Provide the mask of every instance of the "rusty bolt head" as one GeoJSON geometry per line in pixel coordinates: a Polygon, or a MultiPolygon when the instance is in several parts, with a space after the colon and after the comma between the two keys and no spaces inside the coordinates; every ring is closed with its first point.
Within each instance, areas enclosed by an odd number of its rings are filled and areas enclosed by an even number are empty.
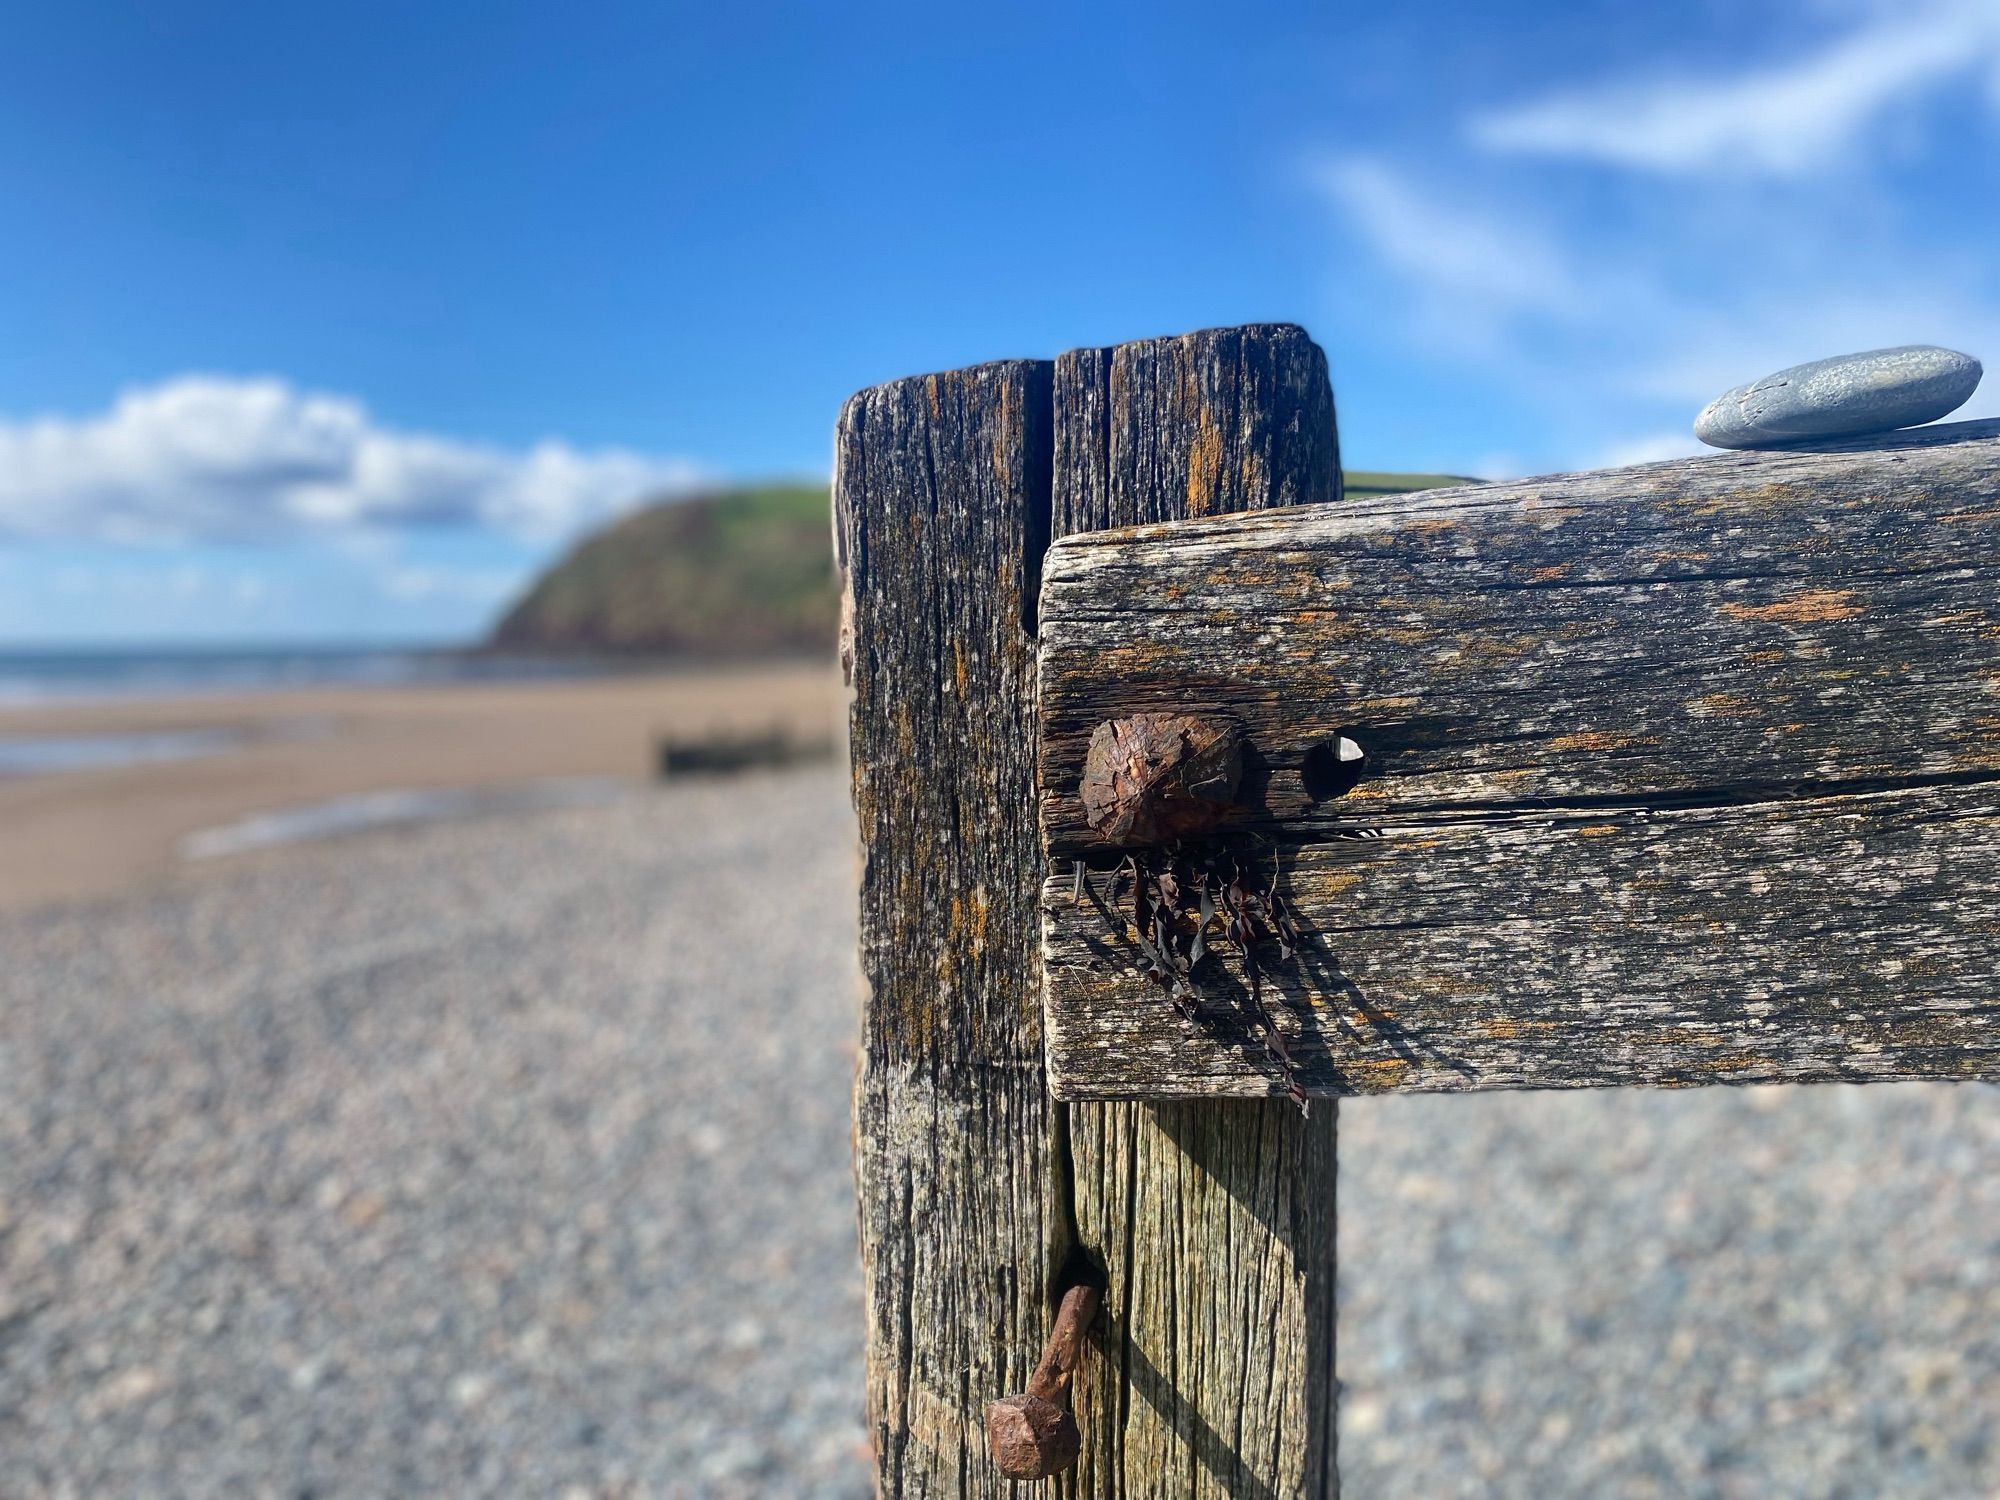
{"type": "Polygon", "coordinates": [[[1208,833],[1232,816],[1242,773],[1244,731],[1238,720],[1211,715],[1147,713],[1101,723],[1091,737],[1080,790],[1087,822],[1110,844],[1150,846],[1208,833]]]}
{"type": "Polygon", "coordinates": [[[989,1449],[998,1468],[1010,1478],[1028,1480],[1047,1478],[1065,1469],[1076,1460],[1081,1448],[1081,1432],[1070,1411],[1030,1393],[988,1402],[985,1412],[989,1449]]]}

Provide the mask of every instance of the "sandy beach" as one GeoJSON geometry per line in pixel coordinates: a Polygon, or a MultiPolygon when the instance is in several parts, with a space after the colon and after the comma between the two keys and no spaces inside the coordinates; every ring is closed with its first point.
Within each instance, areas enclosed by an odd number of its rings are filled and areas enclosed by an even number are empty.
{"type": "MultiPolygon", "coordinates": [[[[515,1494],[857,1497],[869,1492],[850,1143],[857,991],[853,823],[840,764],[659,782],[655,740],[781,728],[797,740],[833,738],[844,696],[831,667],[772,666],[525,683],[318,689],[0,711],[0,765],[31,765],[36,750],[134,735],[179,758],[0,779],[0,1495],[515,1494]],[[599,787],[589,802],[428,820],[199,859],[187,851],[249,819],[374,795],[551,786],[599,787]]],[[[2000,1089],[1941,1086],[1512,1094],[1349,1101],[1341,1110],[1339,1366],[1343,1479],[1354,1496],[1963,1495],[2000,1492],[1995,1280],[2000,1250],[2000,1089]]]]}
{"type": "MultiPolygon", "coordinates": [[[[33,1497],[270,1494],[859,1499],[869,1493],[849,1109],[856,1043],[856,851],[842,770],[821,767],[637,788],[615,804],[438,823],[278,848],[130,894],[0,915],[0,1495],[33,1497]]],[[[2000,1089],[1970,1084],[1434,1096],[1350,1101],[1341,1108],[1339,1370],[1343,1490],[1354,1497],[1960,1497],[2000,1493],[2000,1319],[2000,1089]]]]}
{"type": "Polygon", "coordinates": [[[841,771],[822,767],[637,788],[613,805],[458,820],[292,845],[123,895],[0,914],[0,1492],[8,1500],[177,1496],[862,1496],[868,1493],[847,1095],[854,1069],[854,857],[841,771]]]}
{"type": "Polygon", "coordinates": [[[208,735],[222,747],[185,758],[0,778],[0,911],[138,889],[161,880],[200,877],[216,862],[184,859],[184,841],[251,816],[376,793],[456,788],[496,788],[592,777],[642,783],[653,777],[655,739],[779,728],[798,740],[824,740],[838,733],[842,689],[832,664],[778,663],[531,682],[302,689],[227,696],[116,700],[0,710],[0,743],[32,739],[148,735],[184,741],[208,735]]]}

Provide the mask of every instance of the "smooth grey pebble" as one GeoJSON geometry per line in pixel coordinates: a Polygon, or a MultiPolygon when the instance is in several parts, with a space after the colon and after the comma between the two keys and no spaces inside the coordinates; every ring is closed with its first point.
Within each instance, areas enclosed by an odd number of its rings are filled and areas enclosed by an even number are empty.
{"type": "Polygon", "coordinates": [[[1735,388],[1712,400],[1695,419],[1694,436],[1710,446],[1735,449],[1762,448],[1813,440],[1884,432],[1936,420],[1961,406],[1976,390],[1983,372],[1981,362],[1966,354],[1936,346],[1912,345],[1845,355],[1798,365],[1735,388]]]}

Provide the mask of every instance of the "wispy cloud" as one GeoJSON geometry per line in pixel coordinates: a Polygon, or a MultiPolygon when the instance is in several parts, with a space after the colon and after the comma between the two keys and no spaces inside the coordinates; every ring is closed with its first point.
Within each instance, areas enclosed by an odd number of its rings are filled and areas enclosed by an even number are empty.
{"type": "Polygon", "coordinates": [[[108,410],[83,418],[0,419],[0,538],[169,543],[220,540],[260,540],[388,527],[473,526],[539,539],[567,534],[659,491],[688,486],[701,476],[694,464],[617,449],[582,450],[555,438],[518,450],[384,427],[352,397],[300,391],[283,380],[188,376],[122,394],[108,410]]]}
{"type": "Polygon", "coordinates": [[[1347,238],[1358,243],[1395,284],[1395,298],[1375,307],[1398,310],[1418,348],[1470,363],[1510,363],[1520,378],[1534,380],[1538,374],[1522,356],[1527,344],[1587,340],[1598,363],[1615,361],[1635,329],[1653,325],[1661,314],[1659,290],[1617,257],[1580,255],[1566,240],[1562,226],[1495,199],[1475,181],[1456,180],[1453,174],[1419,173],[1379,157],[1323,157],[1312,166],[1313,183],[1347,238]]]}
{"type": "MultiPolygon", "coordinates": [[[[1350,243],[1358,241],[1392,290],[1370,304],[1393,309],[1416,354],[1488,373],[1515,397],[1540,406],[1563,434],[1564,462],[1631,463],[1693,450],[1693,440],[1659,435],[1723,389],[1793,363],[1834,353],[1913,342],[1934,342],[1981,351],[2000,350],[2000,306],[1978,271],[1887,238],[1871,241],[1815,222],[1811,204],[1758,205],[1733,199],[1718,213],[1694,196],[1676,205],[1671,224],[1605,210],[1573,219],[1524,195],[1499,193],[1475,172],[1417,171],[1370,158],[1317,164],[1314,180],[1350,243]],[[1809,246],[1835,244],[1838,252],[1748,258],[1727,252],[1732,243],[1789,236],[1809,246]],[[1713,265],[1697,283],[1687,267],[1713,265]]],[[[1996,403],[1990,392],[1966,411],[1970,415],[1996,403]]]]}
{"type": "Polygon", "coordinates": [[[499,604],[521,591],[526,581],[526,572],[520,568],[504,569],[481,568],[453,569],[436,567],[396,566],[381,575],[381,587],[386,596],[399,602],[446,601],[485,608],[499,604]]]}
{"type": "Polygon", "coordinates": [[[1575,301],[1579,278],[1575,268],[1548,239],[1517,222],[1511,224],[1466,211],[1463,202],[1448,202],[1427,191],[1381,160],[1359,157],[1322,159],[1313,172],[1319,188],[1378,255],[1400,272],[1436,292],[1468,300],[1496,315],[1528,310],[1558,312],[1575,301]]]}
{"type": "MultiPolygon", "coordinates": [[[[1723,79],[1686,75],[1644,83],[1580,78],[1547,99],[1375,147],[1310,163],[1311,181],[1339,227],[1338,291],[1355,326],[1389,334],[1395,360],[1427,365],[1457,399],[1502,408],[1523,427],[1518,437],[1484,427],[1479,450],[1431,458],[1466,466],[1483,447],[1500,447],[1535,467],[1646,461],[1693,450],[1688,426],[1699,407],[1725,388],[1806,359],[1900,343],[1937,342],[2000,361],[2000,278],[1988,249],[1990,208],[1961,198],[1963,167],[1991,147],[1961,140],[1957,168],[1942,147],[1944,120],[1965,104],[1956,87],[1986,69],[2000,80],[2000,0],[1882,9],[1878,0],[1858,0],[1867,7],[1837,41],[1811,41],[1806,14],[1793,16],[1790,59],[1723,79]],[[1817,171],[1835,150],[1851,150],[1845,171],[1817,171]],[[1884,149],[1891,139],[1935,144],[1916,153],[1884,149]]],[[[1960,411],[1963,417],[2000,413],[2000,380],[1960,411]]]]}
{"type": "Polygon", "coordinates": [[[1595,456],[1591,467],[1619,467],[1664,461],[1695,456],[1712,451],[1685,432],[1663,432],[1622,440],[1607,447],[1595,456]]]}
{"type": "Polygon", "coordinates": [[[1987,81],[2000,108],[2000,5],[1993,0],[1961,0],[1942,4],[1901,4],[1803,56],[1731,77],[1693,76],[1617,80],[1474,116],[1466,126],[1472,143],[1487,151],[1600,161],[1657,173],[1795,176],[1826,168],[1854,149],[1861,134],[1892,107],[1949,80],[1987,81]]]}

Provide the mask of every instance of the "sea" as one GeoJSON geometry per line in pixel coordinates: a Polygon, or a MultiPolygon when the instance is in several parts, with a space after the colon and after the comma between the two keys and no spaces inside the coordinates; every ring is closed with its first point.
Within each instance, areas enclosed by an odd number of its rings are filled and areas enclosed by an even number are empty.
{"type": "MultiPolygon", "coordinates": [[[[244,736],[225,729],[166,729],[127,733],[10,733],[7,710],[96,701],[248,694],[321,686],[382,686],[575,678],[603,671],[604,666],[586,661],[478,653],[432,647],[366,646],[160,647],[0,650],[0,779],[208,756],[234,747],[244,736]]],[[[282,732],[308,736],[326,731],[318,721],[303,718],[278,726],[282,732]]]]}
{"type": "Polygon", "coordinates": [[[470,652],[431,646],[275,646],[0,649],[0,709],[119,698],[231,694],[325,686],[419,685],[474,681],[516,681],[589,675],[604,669],[587,661],[470,652]]]}

